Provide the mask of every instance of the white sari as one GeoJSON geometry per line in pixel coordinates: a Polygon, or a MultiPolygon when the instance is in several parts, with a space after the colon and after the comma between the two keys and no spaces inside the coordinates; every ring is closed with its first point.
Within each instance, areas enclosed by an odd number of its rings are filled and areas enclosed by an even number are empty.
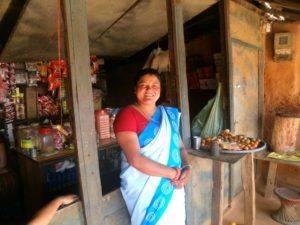
{"type": "MultiPolygon", "coordinates": [[[[123,153],[122,156],[121,191],[131,217],[131,225],[154,225],[185,225],[185,196],[184,189],[175,189],[169,179],[165,178],[150,176],[141,172],[129,165],[123,153]]],[[[143,132],[139,135],[139,139],[141,147],[141,154],[156,162],[173,167],[180,167],[181,163],[179,145],[180,141],[179,130],[179,114],[177,109],[173,108],[159,106],[153,117],[143,132]]]]}

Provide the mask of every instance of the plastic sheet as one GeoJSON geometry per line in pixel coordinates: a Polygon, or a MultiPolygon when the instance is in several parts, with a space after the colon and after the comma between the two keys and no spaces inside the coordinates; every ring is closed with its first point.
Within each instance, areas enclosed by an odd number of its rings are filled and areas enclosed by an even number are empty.
{"type": "Polygon", "coordinates": [[[216,136],[220,133],[223,128],[223,114],[221,96],[221,83],[218,84],[217,92],[215,97],[208,101],[207,105],[195,116],[192,122],[192,128],[191,126],[193,136],[199,136],[203,138],[210,136],[216,136]]]}

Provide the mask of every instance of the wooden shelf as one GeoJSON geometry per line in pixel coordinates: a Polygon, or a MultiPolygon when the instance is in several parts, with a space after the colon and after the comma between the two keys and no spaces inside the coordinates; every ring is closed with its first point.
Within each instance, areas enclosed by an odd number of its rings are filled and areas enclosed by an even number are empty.
{"type": "Polygon", "coordinates": [[[118,144],[116,139],[112,138],[108,138],[106,139],[100,139],[99,144],[97,147],[98,147],[98,150],[105,150],[105,149],[119,146],[119,144],[118,144]]]}
{"type": "Polygon", "coordinates": [[[59,159],[61,159],[74,155],[75,151],[74,149],[68,149],[57,151],[52,155],[44,156],[46,155],[40,155],[35,158],[33,158],[27,155],[19,148],[15,148],[15,151],[19,154],[30,159],[31,160],[38,163],[42,163],[51,161],[59,159]]]}
{"type": "Polygon", "coordinates": [[[205,158],[217,161],[225,162],[228,163],[233,164],[240,160],[242,158],[248,154],[246,153],[236,154],[232,154],[220,153],[220,155],[219,156],[215,156],[211,155],[209,151],[203,150],[188,149],[188,153],[201,158],[205,158]]]}
{"type": "MultiPolygon", "coordinates": [[[[52,120],[56,121],[61,119],[60,115],[56,115],[58,116],[49,116],[41,117],[37,118],[29,119],[16,120],[12,122],[15,125],[26,125],[31,123],[42,122],[46,119],[52,120]]],[[[63,115],[62,119],[65,120],[69,118],[69,116],[70,115],[66,114],[64,115],[63,115]]]]}

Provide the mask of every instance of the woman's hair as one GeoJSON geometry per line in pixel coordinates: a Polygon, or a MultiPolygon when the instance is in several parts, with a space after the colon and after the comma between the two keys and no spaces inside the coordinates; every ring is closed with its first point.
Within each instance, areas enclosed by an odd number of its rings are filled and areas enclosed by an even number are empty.
{"type": "Polygon", "coordinates": [[[144,68],[146,69],[142,69],[138,71],[135,78],[134,85],[136,87],[140,79],[144,76],[148,74],[156,76],[157,78],[160,82],[161,84],[161,77],[158,71],[154,69],[150,68],[144,68]]]}

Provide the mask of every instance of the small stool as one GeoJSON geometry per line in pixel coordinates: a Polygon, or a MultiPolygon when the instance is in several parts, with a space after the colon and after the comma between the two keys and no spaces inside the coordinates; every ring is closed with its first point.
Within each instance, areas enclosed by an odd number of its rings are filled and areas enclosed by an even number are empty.
{"type": "Polygon", "coordinates": [[[276,212],[272,213],[272,218],[278,222],[285,225],[300,225],[300,217],[297,213],[295,209],[295,206],[300,203],[300,193],[297,192],[287,188],[281,187],[280,188],[276,188],[274,192],[279,198],[281,202],[281,206],[276,212]]]}

